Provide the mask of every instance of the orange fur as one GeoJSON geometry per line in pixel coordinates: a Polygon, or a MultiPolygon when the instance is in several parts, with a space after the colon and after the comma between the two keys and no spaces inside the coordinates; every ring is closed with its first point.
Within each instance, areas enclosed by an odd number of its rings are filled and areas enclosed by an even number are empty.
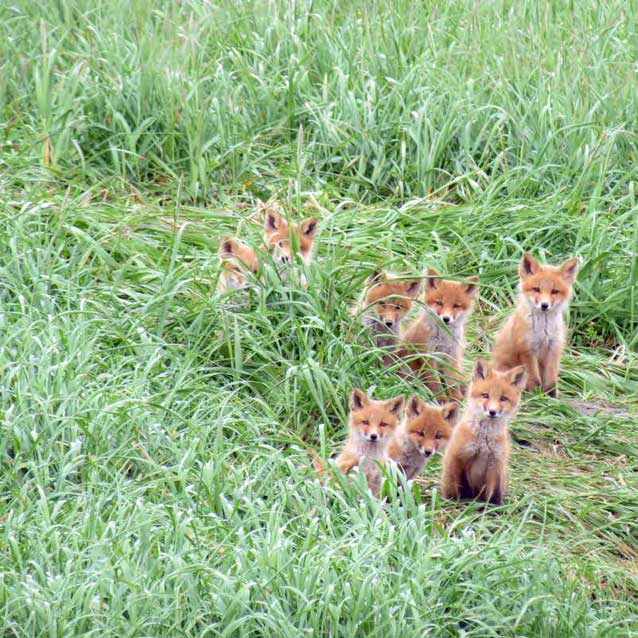
{"type": "Polygon", "coordinates": [[[483,359],[479,359],[475,365],[466,410],[459,425],[455,427],[444,456],[441,483],[441,494],[446,499],[476,498],[496,504],[501,504],[507,486],[507,470],[510,450],[509,443],[508,424],[516,413],[526,378],[525,369],[521,366],[502,372],[497,371],[483,359]]]}
{"type": "Polygon", "coordinates": [[[246,287],[248,284],[248,273],[256,275],[259,269],[259,261],[256,253],[252,248],[242,241],[238,239],[230,237],[223,237],[220,243],[219,250],[219,255],[221,262],[222,270],[219,281],[219,289],[222,291],[233,289],[246,287]]]}
{"type": "Polygon", "coordinates": [[[519,288],[519,300],[515,310],[496,335],[493,350],[494,365],[501,370],[524,364],[528,374],[527,389],[532,390],[537,387],[556,397],[560,361],[565,343],[565,324],[563,314],[568,306],[578,268],[578,260],[574,258],[567,260],[561,266],[542,265],[530,254],[526,253],[522,256],[519,266],[520,283],[519,288]]]}
{"type": "Polygon", "coordinates": [[[454,423],[458,414],[458,405],[454,403],[448,403],[442,406],[438,406],[427,404],[418,396],[414,396],[408,401],[405,417],[389,444],[388,454],[399,466],[409,479],[414,478],[437,451],[442,450],[451,437],[454,423]]]}
{"type": "Polygon", "coordinates": [[[401,337],[400,357],[408,360],[409,367],[426,385],[435,394],[442,393],[456,399],[462,399],[465,393],[462,368],[465,344],[464,335],[465,323],[471,312],[474,299],[478,292],[478,277],[470,277],[467,283],[442,279],[436,270],[428,267],[424,299],[425,307],[418,317],[407,326],[401,337]]]}

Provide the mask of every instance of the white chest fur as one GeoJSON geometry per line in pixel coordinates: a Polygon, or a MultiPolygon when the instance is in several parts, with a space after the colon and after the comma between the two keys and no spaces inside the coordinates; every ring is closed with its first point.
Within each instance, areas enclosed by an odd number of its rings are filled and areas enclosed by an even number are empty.
{"type": "Polygon", "coordinates": [[[463,346],[464,332],[464,326],[462,318],[457,319],[457,321],[450,326],[443,324],[438,318],[431,316],[429,312],[425,311],[422,320],[426,323],[429,335],[428,342],[428,352],[435,354],[439,354],[454,358],[456,357],[463,346]]]}
{"type": "Polygon", "coordinates": [[[564,325],[562,313],[558,310],[550,313],[536,310],[529,313],[528,317],[529,327],[529,346],[531,351],[538,355],[544,352],[561,348],[564,340],[564,325]]]}

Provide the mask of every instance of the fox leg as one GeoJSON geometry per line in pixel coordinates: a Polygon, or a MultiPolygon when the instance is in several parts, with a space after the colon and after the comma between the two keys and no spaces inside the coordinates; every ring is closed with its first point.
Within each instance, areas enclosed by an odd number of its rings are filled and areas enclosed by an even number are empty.
{"type": "Polygon", "coordinates": [[[541,380],[538,360],[536,356],[530,353],[529,353],[521,357],[521,363],[525,366],[528,376],[526,389],[529,391],[533,391],[537,387],[541,386],[541,380]]]}
{"type": "Polygon", "coordinates": [[[345,474],[349,473],[352,468],[358,465],[360,460],[358,455],[348,450],[343,450],[337,457],[335,460],[337,467],[341,473],[345,474]]]}
{"type": "Polygon", "coordinates": [[[542,390],[550,396],[555,398],[558,394],[557,387],[560,358],[560,350],[550,351],[545,359],[542,363],[540,370],[542,387],[542,390]]]}
{"type": "Polygon", "coordinates": [[[459,500],[464,497],[464,478],[461,464],[457,461],[451,461],[444,464],[441,480],[441,494],[443,498],[459,500]]]}
{"type": "Polygon", "coordinates": [[[497,505],[501,505],[502,503],[504,488],[504,482],[500,473],[496,470],[492,470],[487,472],[484,490],[482,496],[482,500],[497,505]]]}

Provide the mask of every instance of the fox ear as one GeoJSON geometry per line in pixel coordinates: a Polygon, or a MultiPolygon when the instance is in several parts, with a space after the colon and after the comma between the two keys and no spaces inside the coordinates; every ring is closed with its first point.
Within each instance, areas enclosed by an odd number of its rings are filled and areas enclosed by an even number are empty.
{"type": "Polygon", "coordinates": [[[318,220],[316,217],[312,217],[305,220],[301,223],[301,234],[309,238],[314,238],[318,229],[318,220]]]}
{"type": "Polygon", "coordinates": [[[425,404],[423,400],[419,397],[415,395],[411,397],[408,403],[407,408],[407,414],[408,418],[412,418],[417,416],[421,414],[424,408],[425,404]]]}
{"type": "Polygon", "coordinates": [[[395,416],[399,416],[403,410],[405,400],[403,396],[398,396],[393,398],[386,401],[386,405],[389,411],[395,416]]]}
{"type": "Polygon", "coordinates": [[[266,210],[264,220],[264,228],[267,233],[275,232],[275,231],[279,230],[282,225],[282,219],[281,215],[277,212],[270,210],[266,210]]]}
{"type": "Polygon", "coordinates": [[[376,270],[370,275],[369,275],[366,281],[369,286],[378,284],[383,283],[386,279],[386,273],[382,270],[376,270]]]}
{"type": "Polygon", "coordinates": [[[452,425],[454,424],[457,418],[459,411],[459,405],[455,402],[450,402],[441,406],[440,410],[443,417],[448,422],[452,425]]]}
{"type": "Polygon", "coordinates": [[[489,370],[489,365],[484,358],[479,358],[476,362],[474,367],[473,374],[473,380],[482,380],[486,378],[488,374],[489,370]]]}
{"type": "Polygon", "coordinates": [[[439,273],[434,268],[428,267],[426,270],[426,287],[431,290],[435,289],[438,287],[440,280],[439,273]]]}
{"type": "Polygon", "coordinates": [[[577,257],[566,260],[560,267],[561,272],[563,279],[569,283],[573,283],[576,277],[579,267],[579,261],[577,257]]]}
{"type": "Polygon", "coordinates": [[[519,267],[519,274],[521,278],[524,278],[531,275],[535,274],[539,270],[540,266],[539,262],[535,258],[534,256],[529,253],[524,253],[520,260],[519,267]]]}
{"type": "Polygon", "coordinates": [[[370,404],[370,399],[364,391],[358,388],[352,390],[350,398],[350,409],[354,411],[361,409],[370,404]]]}
{"type": "Polygon", "coordinates": [[[519,388],[524,387],[527,378],[527,374],[526,370],[524,366],[518,366],[508,371],[507,376],[508,380],[512,386],[519,388]]]}
{"type": "Polygon", "coordinates": [[[478,287],[479,278],[476,276],[472,276],[467,279],[467,281],[472,282],[465,285],[465,289],[467,294],[472,298],[474,298],[478,292],[479,288],[478,287]]]}
{"type": "Polygon", "coordinates": [[[220,257],[226,257],[235,254],[236,250],[236,240],[227,236],[222,238],[219,248],[218,252],[220,257]]]}
{"type": "Polygon", "coordinates": [[[421,283],[420,280],[407,280],[402,283],[404,283],[406,295],[410,297],[416,297],[418,294],[421,287],[421,283]]]}

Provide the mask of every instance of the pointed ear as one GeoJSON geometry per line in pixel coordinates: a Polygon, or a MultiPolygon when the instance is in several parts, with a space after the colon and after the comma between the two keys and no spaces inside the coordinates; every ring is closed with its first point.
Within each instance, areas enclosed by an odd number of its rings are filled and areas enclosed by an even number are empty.
{"type": "Polygon", "coordinates": [[[563,279],[569,283],[573,283],[576,277],[579,267],[579,261],[577,257],[566,260],[560,267],[561,272],[563,279]]]}
{"type": "Polygon", "coordinates": [[[394,415],[398,417],[403,410],[405,400],[403,396],[398,396],[386,401],[387,409],[394,415]]]}
{"type": "Polygon", "coordinates": [[[277,212],[270,210],[266,210],[264,220],[264,228],[265,232],[270,233],[274,232],[280,229],[282,225],[282,219],[281,215],[277,212]]]}
{"type": "Polygon", "coordinates": [[[367,278],[366,283],[370,286],[382,283],[386,280],[386,273],[382,270],[376,270],[367,278]]]}
{"type": "Polygon", "coordinates": [[[407,406],[406,412],[408,418],[414,418],[422,413],[425,405],[425,403],[419,396],[413,395],[409,400],[407,406]]]}
{"type": "Polygon", "coordinates": [[[426,288],[430,290],[436,289],[438,287],[440,279],[438,271],[433,268],[428,267],[426,270],[426,288]]]}
{"type": "Polygon", "coordinates": [[[420,280],[407,280],[403,282],[405,288],[406,296],[413,297],[417,296],[421,287],[421,283],[420,280]]]}
{"type": "Polygon", "coordinates": [[[476,362],[473,371],[473,380],[482,380],[486,378],[489,372],[489,365],[484,358],[479,358],[476,362]]]}
{"type": "Polygon", "coordinates": [[[455,402],[449,402],[440,407],[441,413],[444,419],[452,425],[455,423],[459,413],[459,405],[455,402]]]}
{"type": "Polygon", "coordinates": [[[526,370],[524,366],[518,366],[508,371],[507,378],[510,384],[515,387],[519,388],[523,388],[526,384],[527,374],[526,370]]]}
{"type": "Polygon", "coordinates": [[[472,298],[474,298],[478,292],[479,288],[478,285],[479,279],[476,275],[468,278],[467,282],[472,282],[474,283],[469,283],[465,285],[465,289],[467,294],[472,298]]]}
{"type": "Polygon", "coordinates": [[[524,253],[520,260],[519,267],[519,274],[521,278],[524,278],[534,274],[539,270],[540,266],[539,262],[529,253],[524,253]]]}
{"type": "Polygon", "coordinates": [[[351,410],[354,411],[361,409],[370,404],[370,399],[364,391],[358,388],[352,389],[349,405],[351,410]]]}
{"type": "Polygon", "coordinates": [[[222,238],[218,251],[219,257],[227,257],[232,255],[236,253],[237,244],[236,240],[227,236],[222,238]]]}
{"type": "Polygon", "coordinates": [[[314,238],[318,229],[318,225],[319,221],[316,217],[312,217],[305,220],[301,222],[301,233],[308,238],[314,238]]]}

